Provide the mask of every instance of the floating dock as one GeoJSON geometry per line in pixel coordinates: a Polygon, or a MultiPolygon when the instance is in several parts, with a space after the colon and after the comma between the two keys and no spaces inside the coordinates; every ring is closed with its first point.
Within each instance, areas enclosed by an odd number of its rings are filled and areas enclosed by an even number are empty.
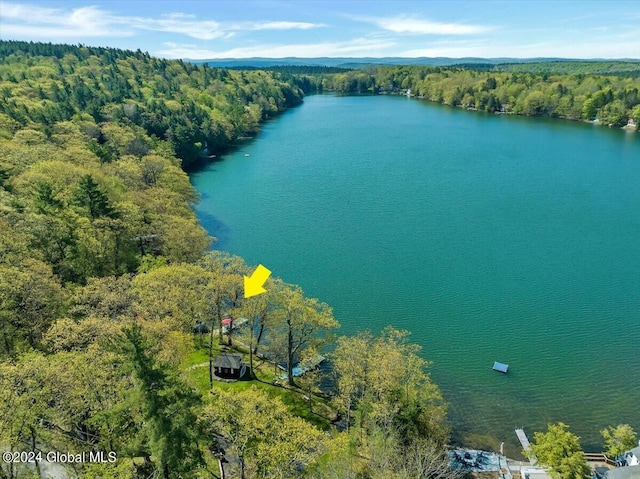
{"type": "Polygon", "coordinates": [[[492,369],[503,373],[507,373],[508,369],[508,364],[500,363],[502,362],[495,361],[492,369]]]}

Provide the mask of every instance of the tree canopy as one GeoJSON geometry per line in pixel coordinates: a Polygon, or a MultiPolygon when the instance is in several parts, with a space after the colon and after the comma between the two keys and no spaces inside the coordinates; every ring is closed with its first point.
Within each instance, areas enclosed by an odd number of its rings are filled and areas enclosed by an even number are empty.
{"type": "Polygon", "coordinates": [[[549,424],[546,432],[538,432],[534,433],[534,440],[531,446],[531,451],[535,456],[540,464],[548,467],[552,477],[559,479],[586,479],[591,477],[591,472],[588,466],[582,449],[579,442],[579,438],[568,430],[570,428],[565,424],[560,422],[555,424],[549,424]]]}
{"type": "Polygon", "coordinates": [[[294,82],[280,79],[280,74],[260,71],[233,71],[154,58],[145,53],[95,47],[60,45],[15,41],[0,41],[0,91],[2,120],[0,124],[11,129],[26,123],[49,125],[73,119],[74,115],[83,114],[97,123],[113,122],[138,126],[127,138],[115,138],[96,128],[92,128],[92,140],[86,145],[102,162],[108,162],[121,155],[144,156],[152,147],[153,141],[143,135],[169,141],[184,165],[188,166],[200,157],[221,152],[241,137],[250,136],[256,132],[261,121],[301,102],[302,92],[294,82]]]}
{"type": "Polygon", "coordinates": [[[632,449],[638,445],[637,436],[632,427],[628,424],[621,424],[615,427],[611,426],[600,431],[605,443],[606,453],[608,456],[615,458],[632,449]]]}

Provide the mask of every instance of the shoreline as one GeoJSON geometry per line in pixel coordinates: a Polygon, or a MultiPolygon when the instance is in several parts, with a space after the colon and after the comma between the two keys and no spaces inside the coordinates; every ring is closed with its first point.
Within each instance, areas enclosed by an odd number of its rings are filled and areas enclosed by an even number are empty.
{"type": "Polygon", "coordinates": [[[640,132],[640,125],[631,125],[627,124],[621,127],[617,127],[612,124],[605,124],[596,119],[592,120],[560,116],[536,115],[530,115],[509,111],[503,111],[499,110],[491,111],[478,110],[478,108],[461,105],[452,105],[443,101],[439,101],[422,95],[415,95],[404,92],[381,91],[377,93],[371,93],[371,95],[385,95],[400,96],[428,101],[440,105],[470,111],[501,115],[508,115],[521,117],[536,118],[552,119],[576,122],[582,122],[599,126],[605,126],[611,128],[617,128],[627,131],[636,133],[640,132]]]}
{"type": "MultiPolygon", "coordinates": [[[[454,434],[456,434],[456,442],[465,445],[473,445],[485,447],[487,443],[495,449],[500,442],[494,437],[490,443],[488,438],[484,441],[466,441],[469,431],[465,426],[460,432],[454,430],[454,434]]],[[[471,433],[476,433],[485,434],[493,432],[493,436],[514,438],[508,441],[510,443],[515,442],[515,436],[513,436],[513,430],[506,431],[508,425],[509,425],[514,421],[503,421],[504,427],[500,428],[505,432],[496,433],[490,430],[485,429],[475,430],[471,433]]],[[[384,104],[392,101],[387,108],[393,108],[394,105],[401,108],[404,105],[410,105],[404,103],[401,99],[392,98],[387,99],[381,98],[376,102],[384,104]]],[[[592,133],[589,128],[584,127],[580,127],[576,129],[582,131],[584,135],[595,137],[600,135],[592,133]]],[[[591,444],[589,446],[589,450],[597,450],[599,446],[599,438],[595,437],[591,444]]],[[[514,443],[509,449],[509,454],[517,456],[517,449],[514,443]]],[[[356,107],[359,103],[366,104],[370,103],[365,98],[363,103],[357,98],[351,100],[356,107]]],[[[472,117],[466,117],[466,118],[476,122],[483,122],[483,118],[477,116],[475,121],[472,117]]],[[[462,422],[466,423],[469,419],[470,416],[465,414],[464,416],[460,416],[462,422]]],[[[341,101],[351,102],[346,98],[344,99],[336,99],[335,103],[337,104],[341,101]]],[[[525,420],[515,422],[518,424],[523,423],[526,427],[529,423],[525,420]]],[[[589,435],[593,436],[597,436],[597,430],[593,429],[589,435]]],[[[528,120],[521,121],[509,122],[510,123],[529,123],[528,120]]],[[[454,396],[449,396],[453,403],[457,400],[454,396]]],[[[333,95],[327,95],[328,99],[332,102],[334,102],[330,97],[333,95]]],[[[413,108],[419,107],[419,103],[415,103],[413,108]]],[[[307,103],[313,103],[311,97],[307,103]]],[[[227,250],[224,245],[220,248],[227,250]]],[[[456,408],[452,408],[451,412],[453,413],[456,408]]],[[[507,123],[505,122],[491,122],[494,123],[507,123]]],[[[542,122],[538,124],[543,124],[548,122],[542,122]]],[[[453,111],[449,115],[453,116],[453,111]]],[[[569,128],[569,130],[573,130],[575,128],[569,128]]],[[[240,158],[240,162],[245,161],[240,158]]],[[[611,137],[617,139],[617,136],[611,137]]],[[[321,98],[317,98],[317,100],[321,100],[321,98]]],[[[572,133],[569,131],[565,133],[572,133]]],[[[254,156],[252,152],[252,157],[254,156]]]]}

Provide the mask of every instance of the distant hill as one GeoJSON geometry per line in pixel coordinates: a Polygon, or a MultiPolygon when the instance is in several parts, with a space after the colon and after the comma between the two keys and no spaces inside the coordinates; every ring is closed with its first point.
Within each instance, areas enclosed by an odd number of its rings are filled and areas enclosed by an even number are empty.
{"type": "Polygon", "coordinates": [[[234,68],[246,66],[255,67],[265,67],[291,65],[302,66],[316,66],[350,68],[361,68],[373,65],[414,65],[437,66],[470,65],[486,65],[544,63],[590,62],[613,62],[636,63],[640,69],[640,59],[596,59],[584,60],[560,58],[529,58],[525,59],[504,57],[496,58],[485,58],[467,57],[461,58],[439,57],[420,57],[416,58],[396,57],[385,57],[381,58],[371,57],[352,58],[346,57],[338,57],[334,58],[326,57],[304,58],[295,57],[277,58],[270,58],[257,57],[244,59],[226,58],[228,59],[184,60],[197,64],[205,63],[211,66],[226,68],[234,68]]]}
{"type": "MultiPolygon", "coordinates": [[[[629,60],[625,61],[619,60],[596,60],[592,61],[565,61],[543,62],[521,63],[509,63],[494,65],[490,69],[494,71],[512,72],[517,73],[524,72],[544,74],[562,74],[611,75],[629,77],[640,77],[640,61],[629,60]]],[[[475,69],[472,67],[465,67],[468,69],[475,69]]],[[[484,69],[482,65],[479,69],[484,69]]]]}
{"type": "Polygon", "coordinates": [[[247,71],[256,70],[261,70],[292,74],[298,74],[319,75],[326,74],[341,73],[353,70],[352,68],[309,65],[287,65],[261,66],[249,66],[245,65],[225,67],[230,70],[243,70],[247,71]]]}

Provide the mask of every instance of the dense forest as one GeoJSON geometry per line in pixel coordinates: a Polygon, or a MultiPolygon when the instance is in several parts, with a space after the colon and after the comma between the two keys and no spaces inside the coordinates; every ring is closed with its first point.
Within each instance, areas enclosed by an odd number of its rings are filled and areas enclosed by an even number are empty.
{"type": "Polygon", "coordinates": [[[515,72],[519,73],[526,72],[541,74],[562,74],[585,75],[612,75],[626,77],[640,77],[640,61],[594,61],[582,60],[562,61],[558,60],[556,61],[540,61],[513,63],[460,63],[452,64],[450,68],[460,68],[485,71],[510,72],[515,72]]]}
{"type": "Polygon", "coordinates": [[[252,270],[241,259],[208,249],[212,240],[199,225],[191,207],[197,197],[183,169],[191,162],[232,145],[237,138],[257,131],[260,121],[302,101],[300,89],[276,73],[228,71],[152,58],[146,54],[111,49],[0,41],[0,357],[0,445],[12,451],[33,452],[32,464],[0,462],[0,478],[46,477],[51,471],[46,452],[114,452],[118,460],[67,464],[67,470],[79,477],[122,478],[182,478],[219,477],[222,460],[228,477],[395,478],[452,477],[444,447],[449,439],[445,404],[437,386],[429,379],[428,366],[406,332],[388,329],[376,336],[366,333],[350,338],[335,338],[337,323],[329,306],[277,278],[268,279],[266,294],[247,300],[243,298],[243,276],[252,270]],[[228,383],[214,379],[212,365],[221,351],[240,351],[249,367],[243,381],[228,383]],[[292,364],[311,358],[330,340],[334,345],[330,378],[316,370],[293,382],[292,364]],[[225,318],[247,318],[250,326],[226,331],[221,327],[225,318]],[[332,383],[331,395],[319,390],[319,382],[332,383]]]}
{"type": "Polygon", "coordinates": [[[212,240],[199,225],[191,207],[197,198],[185,171],[196,162],[217,154],[257,131],[262,121],[302,102],[303,92],[321,88],[347,92],[399,92],[402,88],[438,101],[480,109],[549,115],[563,104],[588,118],[597,115],[604,123],[617,111],[638,110],[637,82],[614,77],[546,76],[415,67],[381,67],[366,72],[287,69],[232,71],[154,58],[145,53],[104,48],[1,41],[0,46],[0,392],[0,447],[34,454],[31,464],[0,462],[0,478],[46,477],[50,472],[46,452],[115,452],[116,461],[68,463],[67,472],[78,477],[123,478],[178,478],[221,477],[220,466],[233,478],[455,479],[460,473],[450,469],[445,447],[450,438],[445,401],[429,375],[429,365],[406,332],[388,328],[377,335],[365,332],[352,337],[335,337],[339,325],[328,305],[275,277],[266,282],[267,293],[247,300],[243,296],[243,277],[253,270],[240,258],[209,250],[212,240]],[[229,350],[241,354],[249,367],[242,381],[221,383],[213,374],[214,357],[229,350]],[[293,379],[292,365],[313,359],[331,343],[331,368],[293,379]],[[247,325],[239,329],[222,328],[225,318],[247,318],[247,325]]]}
{"type": "MultiPolygon", "coordinates": [[[[448,105],[482,111],[563,118],[575,120],[596,120],[601,124],[619,127],[627,125],[629,118],[635,119],[635,129],[640,123],[640,79],[613,75],[599,75],[580,73],[551,73],[533,68],[539,64],[513,65],[512,71],[479,71],[475,69],[442,67],[399,66],[393,67],[383,66],[327,75],[305,76],[312,87],[320,91],[335,91],[343,93],[401,93],[410,89],[412,95],[448,105]]],[[[582,65],[579,63],[567,62],[568,65],[582,65]]]]}
{"type": "MultiPolygon", "coordinates": [[[[0,46],[0,95],[3,113],[19,124],[37,123],[47,125],[69,120],[81,113],[90,116],[95,123],[109,122],[139,126],[148,136],[169,141],[185,167],[203,155],[215,154],[229,147],[240,137],[250,136],[256,132],[261,121],[303,101],[300,88],[261,71],[237,72],[154,58],[145,53],[93,47],[80,47],[11,41],[1,41],[0,46]]],[[[111,149],[108,139],[98,135],[92,148],[103,161],[110,161],[111,149]]]]}

